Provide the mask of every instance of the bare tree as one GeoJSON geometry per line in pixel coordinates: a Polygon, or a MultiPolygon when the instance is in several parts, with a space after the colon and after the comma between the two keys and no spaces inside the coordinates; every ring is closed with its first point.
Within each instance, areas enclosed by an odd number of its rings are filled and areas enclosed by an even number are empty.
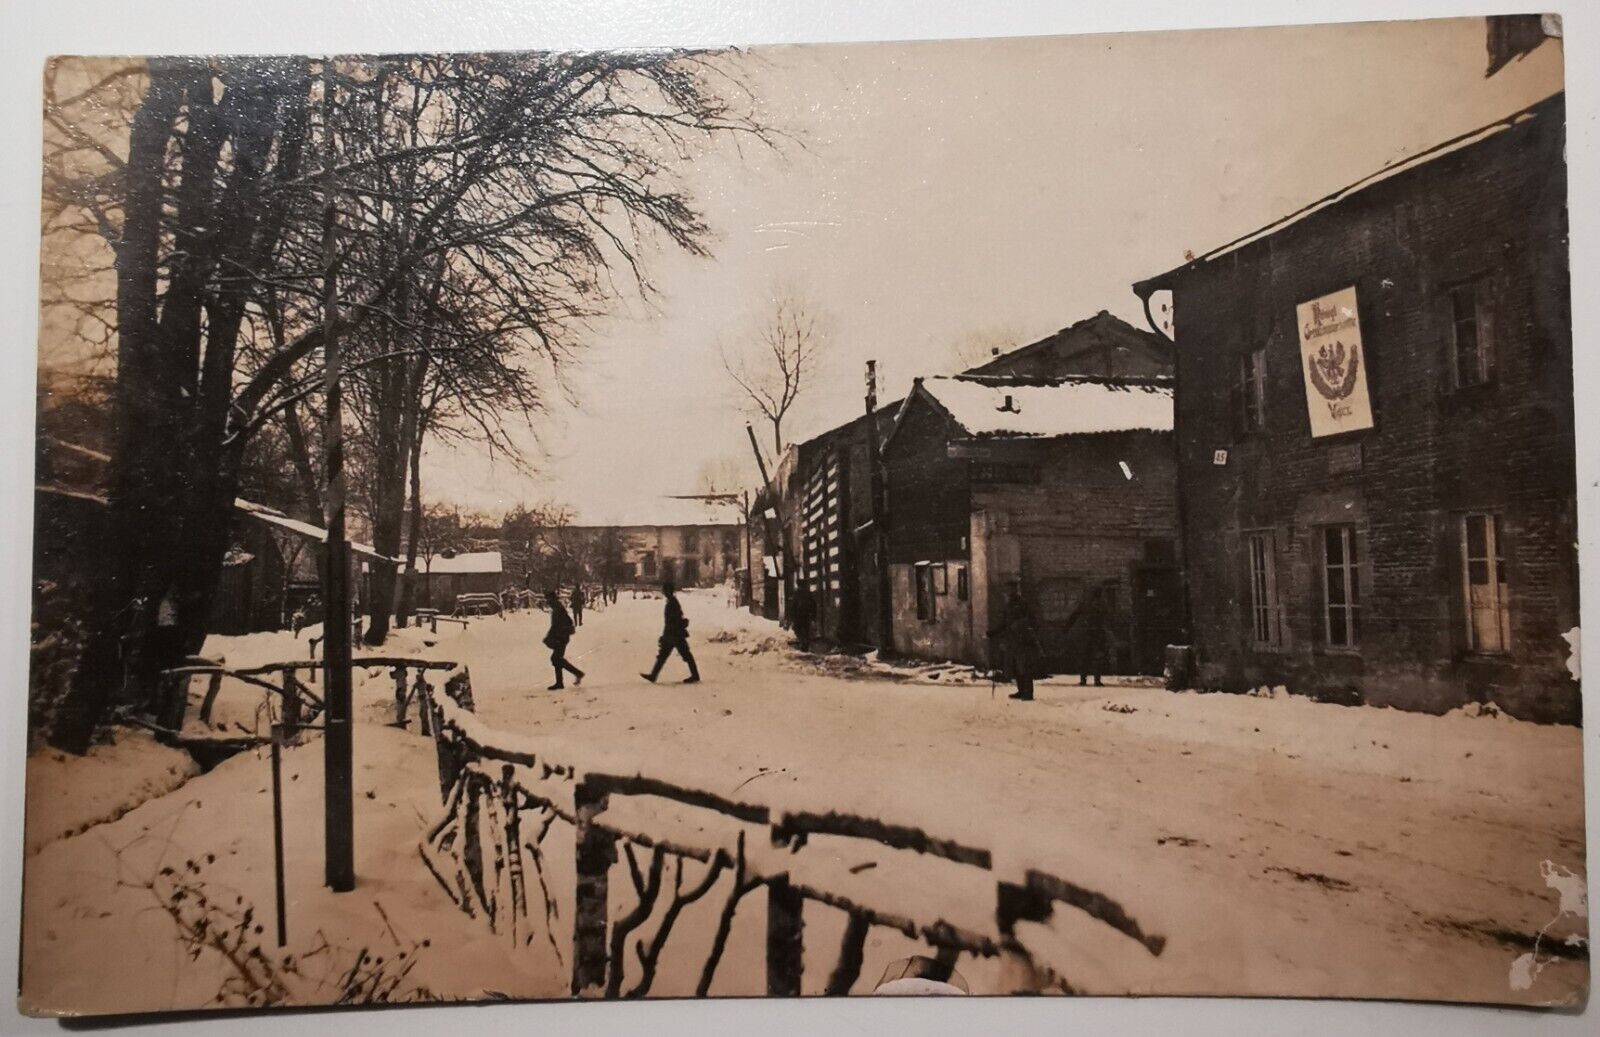
{"type": "Polygon", "coordinates": [[[823,322],[812,305],[791,288],[779,288],[773,292],[771,312],[746,345],[732,351],[722,349],[722,363],[752,415],[770,424],[776,455],[784,450],[783,424],[800,395],[809,387],[826,343],[823,322]]]}
{"type": "MultiPolygon", "coordinates": [[[[677,176],[701,142],[726,132],[767,136],[746,110],[741,85],[717,54],[634,50],[601,54],[410,55],[333,62],[301,58],[183,58],[123,63],[64,92],[47,69],[46,226],[113,261],[86,265],[80,285],[50,294],[61,310],[88,310],[115,335],[117,385],[110,490],[112,555],[89,624],[89,647],[51,738],[58,747],[82,753],[109,698],[123,682],[122,646],[131,649],[129,699],[148,699],[160,670],[200,647],[225,552],[242,457],[256,434],[317,394],[321,383],[321,186],[329,169],[338,185],[340,331],[352,344],[346,370],[356,372],[426,350],[424,332],[445,328],[444,346],[516,348],[551,359],[568,355],[618,291],[650,292],[643,257],[654,241],[703,256],[709,229],[677,176]],[[430,308],[417,290],[444,269],[449,312],[430,308]],[[113,285],[114,299],[88,297],[81,286],[113,285]],[[334,91],[327,122],[321,117],[323,89],[334,91]],[[177,617],[171,632],[157,631],[157,616],[177,617]]],[[[395,434],[384,445],[385,515],[404,511],[405,469],[418,434],[395,434]]],[[[398,554],[399,524],[385,521],[386,555],[398,554]]],[[[410,390],[390,396],[405,415],[410,390]]],[[[493,428],[481,412],[462,420],[493,428]]]]}

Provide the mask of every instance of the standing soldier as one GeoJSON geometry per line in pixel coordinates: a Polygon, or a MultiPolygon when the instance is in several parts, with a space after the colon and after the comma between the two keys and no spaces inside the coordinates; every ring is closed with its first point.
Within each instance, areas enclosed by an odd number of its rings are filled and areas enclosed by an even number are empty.
{"type": "Polygon", "coordinates": [[[565,660],[565,651],[574,631],[574,622],[560,602],[558,592],[550,590],[544,595],[550,611],[550,626],[543,643],[551,650],[551,662],[554,669],[555,681],[547,690],[560,690],[564,688],[564,672],[573,673],[575,686],[580,685],[585,673],[565,660]]]}
{"type": "Polygon", "coordinates": [[[1034,623],[1019,588],[1013,587],[1009,591],[998,624],[988,631],[989,636],[998,640],[1003,649],[1006,664],[1018,689],[1008,697],[1020,701],[1034,701],[1034,680],[1040,647],[1034,623]]]}
{"type": "Polygon", "coordinates": [[[1102,676],[1109,650],[1110,632],[1105,590],[1103,586],[1097,586],[1092,589],[1067,620],[1065,631],[1070,634],[1074,627],[1081,624],[1083,629],[1083,643],[1080,671],[1080,686],[1088,685],[1089,674],[1093,674],[1095,687],[1103,686],[1102,676]]]}
{"type": "Polygon", "coordinates": [[[797,583],[791,609],[791,620],[800,652],[809,652],[815,613],[814,604],[805,583],[802,581],[797,583]]]}
{"type": "Polygon", "coordinates": [[[581,581],[575,583],[570,595],[570,603],[572,611],[572,618],[575,625],[580,627],[583,623],[583,614],[586,601],[581,581]]]}
{"type": "Polygon", "coordinates": [[[689,684],[699,683],[700,678],[696,662],[689,648],[687,639],[688,623],[681,606],[675,595],[675,584],[669,580],[661,584],[666,600],[664,612],[664,629],[658,643],[659,649],[654,665],[649,673],[640,673],[648,682],[655,683],[669,655],[676,649],[689,668],[690,676],[682,683],[689,684]]]}

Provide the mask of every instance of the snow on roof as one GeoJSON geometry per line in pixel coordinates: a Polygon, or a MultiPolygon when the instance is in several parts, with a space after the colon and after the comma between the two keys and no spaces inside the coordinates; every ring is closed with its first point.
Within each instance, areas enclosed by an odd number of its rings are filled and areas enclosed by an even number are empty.
{"type": "Polygon", "coordinates": [[[743,522],[741,506],[737,501],[721,501],[692,497],[660,497],[641,505],[596,510],[593,515],[585,511],[580,524],[586,526],[654,527],[720,525],[739,525],[743,522]]]}
{"type": "Polygon", "coordinates": [[[497,574],[503,571],[501,552],[496,551],[458,553],[452,556],[437,555],[424,567],[433,574],[497,574]]]}
{"type": "Polygon", "coordinates": [[[1144,380],[1118,380],[1087,378],[1037,379],[1009,379],[966,376],[948,377],[924,377],[919,387],[960,426],[973,437],[1052,438],[1064,436],[1138,430],[1171,431],[1173,427],[1173,390],[1171,384],[1144,380]]]}
{"type": "MultiPolygon", "coordinates": [[[[241,498],[235,498],[235,509],[263,522],[295,533],[305,538],[319,542],[327,542],[327,531],[322,527],[293,518],[271,507],[241,498]]],[[[356,553],[373,559],[397,562],[401,560],[382,555],[369,545],[351,541],[350,548],[356,553]]]]}

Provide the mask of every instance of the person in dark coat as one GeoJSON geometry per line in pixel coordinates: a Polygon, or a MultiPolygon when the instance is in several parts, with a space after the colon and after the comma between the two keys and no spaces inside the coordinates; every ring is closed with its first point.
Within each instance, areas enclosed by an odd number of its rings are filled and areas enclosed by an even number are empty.
{"type": "Polygon", "coordinates": [[[1008,670],[1018,689],[1008,697],[1020,701],[1034,701],[1034,681],[1037,670],[1040,645],[1032,616],[1019,590],[1014,588],[1009,591],[998,622],[987,632],[991,638],[997,639],[1003,650],[1008,670]]]}
{"type": "Polygon", "coordinates": [[[572,612],[572,618],[575,626],[581,626],[583,622],[583,614],[586,603],[586,599],[581,583],[576,583],[571,591],[569,599],[572,612]]]}
{"type": "Polygon", "coordinates": [[[1109,653],[1110,639],[1110,620],[1104,587],[1096,586],[1067,619],[1066,630],[1069,635],[1075,627],[1082,630],[1083,645],[1081,653],[1080,685],[1087,685],[1092,672],[1095,687],[1103,686],[1102,677],[1109,653]]]}
{"type": "Polygon", "coordinates": [[[676,588],[672,581],[664,581],[661,586],[666,600],[664,612],[664,630],[658,642],[658,653],[651,671],[640,675],[652,683],[656,682],[662,668],[672,652],[677,651],[689,668],[690,676],[682,683],[691,684],[698,683],[700,679],[696,662],[689,648],[687,639],[688,623],[681,606],[675,595],[676,588]]]}
{"type": "Polygon", "coordinates": [[[545,596],[550,615],[550,626],[543,643],[551,650],[551,660],[555,675],[554,683],[546,690],[560,690],[564,688],[564,674],[569,671],[574,677],[574,685],[581,685],[584,673],[565,659],[565,653],[575,628],[574,622],[560,602],[558,593],[550,589],[545,596]]]}
{"type": "Polygon", "coordinates": [[[791,607],[791,622],[800,651],[805,652],[809,650],[815,618],[815,606],[808,589],[804,583],[799,583],[796,587],[791,607]]]}

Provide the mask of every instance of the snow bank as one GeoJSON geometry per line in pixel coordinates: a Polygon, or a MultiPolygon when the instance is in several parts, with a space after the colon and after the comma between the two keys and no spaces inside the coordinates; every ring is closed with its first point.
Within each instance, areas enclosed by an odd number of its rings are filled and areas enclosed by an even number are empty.
{"type": "Polygon", "coordinates": [[[186,752],[159,744],[149,733],[134,729],[115,729],[114,741],[93,746],[83,758],[48,749],[36,752],[28,757],[26,781],[25,853],[31,855],[49,843],[118,817],[149,800],[169,793],[199,773],[199,767],[186,752]]]}

